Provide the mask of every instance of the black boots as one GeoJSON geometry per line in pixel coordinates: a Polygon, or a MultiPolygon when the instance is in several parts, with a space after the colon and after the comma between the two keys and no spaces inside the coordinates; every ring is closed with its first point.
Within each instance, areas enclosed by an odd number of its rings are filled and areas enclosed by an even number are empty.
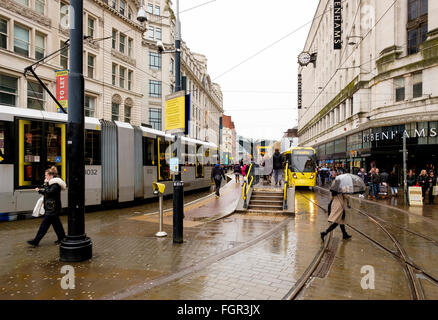
{"type": "Polygon", "coordinates": [[[39,244],[33,241],[35,240],[30,240],[26,241],[30,246],[37,247],[38,245],[39,244]]]}
{"type": "Polygon", "coordinates": [[[340,225],[341,230],[343,234],[343,239],[346,240],[351,239],[352,237],[351,235],[347,234],[345,227],[345,225],[340,225]]]}
{"type": "MultiPolygon", "coordinates": [[[[330,226],[325,232],[321,232],[320,236],[321,236],[322,241],[324,242],[325,236],[332,231],[339,225],[335,223],[334,223],[330,225],[330,226]]],[[[345,227],[345,225],[340,225],[341,230],[343,235],[343,239],[346,240],[351,239],[351,235],[347,234],[345,227]]]]}

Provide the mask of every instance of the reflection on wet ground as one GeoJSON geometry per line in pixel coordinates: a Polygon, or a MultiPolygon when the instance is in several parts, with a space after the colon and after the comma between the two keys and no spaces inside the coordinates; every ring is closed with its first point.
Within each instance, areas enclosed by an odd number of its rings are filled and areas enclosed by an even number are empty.
{"type": "MultiPolygon", "coordinates": [[[[86,214],[86,231],[93,241],[93,259],[87,262],[71,264],[75,269],[75,290],[63,290],[60,285],[63,275],[60,271],[64,264],[58,261],[58,247],[52,243],[57,239],[51,230],[38,248],[29,248],[25,241],[33,237],[40,223],[38,219],[4,223],[0,225],[0,236],[3,240],[0,252],[0,299],[100,299],[104,298],[147,299],[282,299],[304,272],[321,246],[320,232],[328,227],[326,212],[307,199],[311,199],[326,209],[329,200],[328,194],[299,189],[296,198],[296,217],[235,214],[227,218],[212,222],[192,221],[184,229],[185,242],[181,244],[172,244],[172,224],[164,224],[164,230],[170,235],[164,239],[157,239],[154,235],[157,230],[158,217],[144,215],[156,211],[157,203],[152,203],[136,207],[86,214]]],[[[303,299],[410,299],[410,293],[402,265],[390,254],[382,250],[351,230],[353,237],[352,241],[342,241],[340,229],[336,229],[334,235],[339,241],[332,267],[324,278],[314,278],[298,298],[303,299]],[[375,289],[365,290],[361,287],[362,267],[369,265],[375,269],[375,289]]],[[[412,259],[431,272],[435,272],[437,247],[400,229],[390,228],[412,259]]],[[[435,237],[437,226],[398,211],[366,203],[353,203],[354,207],[367,211],[413,230],[435,237]]],[[[350,210],[347,215],[348,221],[389,247],[393,247],[384,234],[364,217],[350,210]]],[[[428,298],[436,298],[436,286],[427,280],[422,280],[428,298]]],[[[185,202],[191,202],[200,195],[185,196],[185,202]]],[[[172,198],[164,202],[165,208],[172,208],[172,198]]],[[[67,217],[62,217],[65,226],[67,217]]],[[[206,209],[209,204],[201,203],[206,209]]]]}

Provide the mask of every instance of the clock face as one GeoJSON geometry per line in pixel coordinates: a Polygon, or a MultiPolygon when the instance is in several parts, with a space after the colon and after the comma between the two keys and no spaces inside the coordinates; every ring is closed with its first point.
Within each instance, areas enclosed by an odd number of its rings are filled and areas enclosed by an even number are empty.
{"type": "Polygon", "coordinates": [[[300,64],[300,65],[305,66],[309,64],[311,60],[311,56],[308,52],[304,52],[299,55],[298,60],[300,64]]]}

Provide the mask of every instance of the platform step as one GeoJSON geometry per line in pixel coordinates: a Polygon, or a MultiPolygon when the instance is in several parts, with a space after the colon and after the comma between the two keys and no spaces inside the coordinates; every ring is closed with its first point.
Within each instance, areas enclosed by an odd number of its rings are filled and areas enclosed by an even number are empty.
{"type": "Polygon", "coordinates": [[[265,205],[260,205],[256,204],[256,205],[249,204],[248,207],[249,210],[255,209],[253,210],[259,210],[264,211],[262,210],[273,211],[281,211],[283,210],[283,206],[265,205]]]}
{"type": "Polygon", "coordinates": [[[283,200],[284,198],[284,196],[274,196],[260,195],[256,195],[252,194],[251,199],[252,200],[259,200],[272,201],[283,200]]]}
{"type": "Polygon", "coordinates": [[[272,200],[263,200],[253,199],[251,198],[249,205],[261,205],[272,206],[270,205],[277,206],[282,206],[283,204],[283,199],[276,200],[270,199],[272,200]]]}

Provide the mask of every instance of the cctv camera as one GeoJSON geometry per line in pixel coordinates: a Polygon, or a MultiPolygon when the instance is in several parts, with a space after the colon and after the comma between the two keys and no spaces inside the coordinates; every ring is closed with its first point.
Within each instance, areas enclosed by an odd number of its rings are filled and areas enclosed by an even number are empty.
{"type": "Polygon", "coordinates": [[[147,17],[146,12],[143,8],[144,7],[140,7],[140,8],[137,15],[137,20],[141,23],[145,22],[147,21],[147,17]]]}
{"type": "Polygon", "coordinates": [[[165,50],[164,45],[162,41],[157,41],[157,45],[158,49],[159,52],[163,52],[165,50]]]}

